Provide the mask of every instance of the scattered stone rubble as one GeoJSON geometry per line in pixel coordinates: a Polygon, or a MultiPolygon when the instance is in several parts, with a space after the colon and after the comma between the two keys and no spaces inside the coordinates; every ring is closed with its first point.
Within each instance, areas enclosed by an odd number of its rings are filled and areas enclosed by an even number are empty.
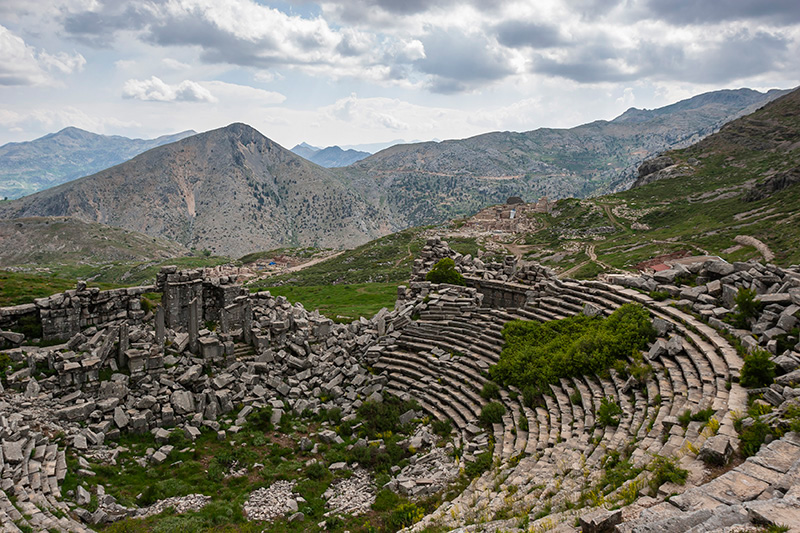
{"type": "Polygon", "coordinates": [[[305,501],[293,492],[295,482],[280,480],[273,483],[270,487],[258,489],[251,493],[243,508],[244,515],[249,521],[269,521],[289,513],[298,513],[299,505],[305,501]]]}
{"type": "Polygon", "coordinates": [[[374,483],[369,472],[362,468],[356,468],[350,477],[344,478],[334,482],[326,491],[323,496],[327,501],[329,510],[325,516],[337,514],[342,515],[359,515],[370,511],[372,505],[375,501],[375,494],[374,483]]]}
{"type": "MultiPolygon", "coordinates": [[[[296,413],[338,407],[347,421],[364,400],[381,401],[386,393],[417,399],[428,414],[454,421],[455,443],[439,448],[425,425],[404,444],[419,451],[405,468],[395,472],[387,487],[414,498],[436,493],[457,477],[459,470],[494,443],[496,467],[472,483],[463,494],[414,526],[414,531],[435,523],[459,527],[469,520],[481,519],[486,530],[518,530],[519,520],[491,520],[500,511],[521,517],[564,504],[600,475],[598,464],[607,449],[622,446],[633,436],[639,440],[632,461],[645,466],[653,453],[676,456],[691,473],[688,486],[667,488],[682,493],[665,502],[667,492],[645,496],[619,513],[559,511],[530,525],[551,521],[571,530],[580,514],[585,532],[613,526],[622,531],[705,530],[755,522],[783,522],[799,528],[797,496],[800,438],[790,433],[765,445],[757,455],[711,481],[702,461],[686,453],[687,442],[701,448],[701,456],[725,460],[738,446],[731,413],[744,407],[747,393],[737,383],[742,360],[720,332],[733,336],[748,350],[763,348],[771,353],[780,373],[773,386],[755,391],[776,408],[770,420],[776,424],[800,395],[800,340],[793,337],[800,315],[800,269],[757,264],[710,261],[644,276],[611,276],[603,282],[559,281],[549,269],[508,258],[500,265],[452,252],[443,240],[431,239],[415,262],[411,284],[399,288],[396,309],[343,325],[266,292],[247,294],[229,272],[162,270],[156,286],[103,292],[83,286],[24,306],[0,309],[1,337],[15,366],[0,397],[0,518],[4,531],[39,530],[88,531],[87,526],[166,508],[196,509],[207,501],[207,495],[192,495],[145,509],[125,509],[100,487],[93,496],[81,486],[71,495],[62,494],[59,486],[67,471],[65,450],[55,443],[56,435],[78,454],[78,476],[93,476],[88,459],[114,465],[120,450],[113,442],[124,432],[153,434],[160,446],[139,459],[146,464],[170,460],[169,432],[180,431],[193,441],[206,426],[223,438],[239,429],[252,409],[271,405],[275,424],[288,408],[296,413]],[[487,433],[475,423],[483,401],[476,393],[492,360],[499,355],[498,327],[511,318],[547,320],[578,313],[606,314],[625,301],[637,301],[651,309],[660,338],[645,355],[661,373],[643,386],[619,378],[566,382],[544,398],[546,404],[530,410],[504,390],[501,399],[509,412],[487,433]],[[734,296],[742,287],[754,289],[765,306],[744,330],[723,322],[734,310],[734,296]],[[25,316],[39,317],[44,338],[67,338],[63,344],[41,348],[24,345],[24,338],[6,333],[25,316]],[[469,286],[437,286],[424,281],[424,273],[442,257],[452,257],[469,286]],[[713,407],[721,427],[717,436],[701,433],[697,423],[681,429],[676,418],[683,408],[713,407]],[[615,396],[625,411],[618,429],[595,427],[593,405],[607,395],[615,396]],[[140,294],[156,290],[164,294],[163,304],[150,313],[141,309],[140,294]],[[240,404],[233,426],[223,428],[218,421],[240,404]],[[646,295],[652,291],[665,291],[671,298],[657,303],[646,295]],[[94,495],[100,504],[93,514],[84,509],[94,495]],[[665,394],[660,406],[652,405],[655,395],[665,394]],[[582,400],[575,405],[568,399],[577,392],[582,400]]],[[[279,482],[253,493],[244,508],[249,519],[262,520],[289,513],[292,520],[302,520],[302,503],[289,482],[279,482]]],[[[328,496],[331,513],[356,513],[367,509],[375,493],[367,474],[356,468],[352,477],[333,486],[328,496]]],[[[329,429],[318,434],[322,442],[335,442],[339,437],[329,429]]],[[[644,482],[647,472],[628,484],[644,482]]]]}

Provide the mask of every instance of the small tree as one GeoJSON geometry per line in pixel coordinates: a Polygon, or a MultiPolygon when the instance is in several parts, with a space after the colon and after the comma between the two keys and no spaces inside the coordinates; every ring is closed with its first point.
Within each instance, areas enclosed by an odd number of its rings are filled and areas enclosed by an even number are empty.
{"type": "Polygon", "coordinates": [[[740,380],[741,384],[746,387],[764,387],[769,386],[773,382],[775,374],[775,365],[772,361],[770,352],[758,349],[751,353],[744,356],[744,364],[741,371],[740,380]]]}
{"type": "Polygon", "coordinates": [[[445,258],[438,261],[427,275],[425,279],[433,283],[445,283],[464,286],[466,285],[464,278],[455,268],[455,263],[453,259],[449,258],[445,258]]]}
{"type": "Polygon", "coordinates": [[[733,316],[734,325],[740,328],[747,328],[749,319],[757,317],[763,307],[763,303],[755,300],[756,295],[756,291],[752,289],[740,288],[737,293],[734,300],[736,304],[737,309],[733,316]]]}

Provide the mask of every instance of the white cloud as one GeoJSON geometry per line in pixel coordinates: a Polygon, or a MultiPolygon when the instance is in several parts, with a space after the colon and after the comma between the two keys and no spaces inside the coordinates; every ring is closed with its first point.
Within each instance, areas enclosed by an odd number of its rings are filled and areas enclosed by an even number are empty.
{"type": "Polygon", "coordinates": [[[283,103],[287,97],[277,92],[268,91],[244,85],[235,84],[218,81],[206,81],[198,83],[204,88],[215,95],[221,101],[241,102],[247,105],[275,105],[283,103]]]}
{"type": "Polygon", "coordinates": [[[153,76],[147,80],[140,80],[132,79],[127,81],[123,88],[123,97],[147,101],[172,102],[180,101],[195,102],[216,102],[217,98],[206,88],[195,82],[186,80],[174,85],[167,84],[157,77],[153,76]]]}
{"type": "Polygon", "coordinates": [[[163,58],[161,62],[165,66],[170,69],[175,70],[188,70],[192,66],[172,58],[163,58]]]}
{"type": "Polygon", "coordinates": [[[185,80],[176,84],[169,84],[154,75],[145,80],[130,79],[125,83],[123,89],[123,97],[145,101],[168,102],[197,102],[216,103],[220,102],[237,103],[246,103],[250,105],[273,105],[280,104],[285,100],[285,96],[279,93],[260,89],[244,85],[233,84],[215,80],[198,82],[189,80],[185,80]]]}
{"type": "Polygon", "coordinates": [[[0,25],[0,85],[12,86],[17,85],[27,86],[32,85],[45,85],[54,84],[56,80],[51,73],[69,74],[73,72],[82,70],[87,60],[80,54],[69,54],[61,52],[53,54],[31,47],[20,37],[16,35],[4,26],[0,25]]]}

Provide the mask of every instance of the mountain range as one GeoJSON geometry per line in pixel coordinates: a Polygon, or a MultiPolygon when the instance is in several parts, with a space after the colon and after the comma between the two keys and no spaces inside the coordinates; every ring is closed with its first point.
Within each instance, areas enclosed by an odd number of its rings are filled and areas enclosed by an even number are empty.
{"type": "Polygon", "coordinates": [[[331,146],[324,149],[312,146],[306,143],[301,143],[291,149],[292,152],[314,163],[327,168],[344,167],[361,160],[371,155],[369,152],[358,151],[352,149],[344,150],[338,146],[331,146]]]}
{"type": "Polygon", "coordinates": [[[326,169],[288,151],[245,124],[235,124],[152,149],[126,162],[84,178],[10,202],[0,202],[0,218],[43,216],[71,216],[87,222],[97,222],[172,240],[185,246],[233,256],[280,246],[350,247],[406,227],[446,221],[518,195],[528,202],[546,194],[550,198],[584,197],[627,187],[636,177],[634,169],[645,159],[664,150],[685,146],[719,129],[725,122],[755,109],[787,92],[740,90],[709,93],[656,110],[631,109],[612,121],[599,121],[569,129],[541,129],[523,133],[494,132],[467,139],[393,146],[347,167],[326,169]]]}
{"type": "Polygon", "coordinates": [[[69,127],[31,141],[16,143],[10,143],[0,146],[0,197],[17,198],[97,172],[123,162],[149,149],[174,142],[197,133],[191,130],[147,140],[113,136],[98,135],[75,127],[69,127]]]}
{"type": "Polygon", "coordinates": [[[271,141],[246,124],[233,124],[227,127],[192,136],[148,151],[110,169],[10,202],[0,203],[0,218],[39,216],[71,216],[87,222],[98,222],[168,239],[192,248],[205,249],[217,254],[240,256],[249,252],[282,246],[313,245],[321,247],[342,247],[354,242],[362,242],[395,229],[385,224],[373,202],[359,195],[360,187],[347,175],[330,171],[303,159],[271,141]]]}

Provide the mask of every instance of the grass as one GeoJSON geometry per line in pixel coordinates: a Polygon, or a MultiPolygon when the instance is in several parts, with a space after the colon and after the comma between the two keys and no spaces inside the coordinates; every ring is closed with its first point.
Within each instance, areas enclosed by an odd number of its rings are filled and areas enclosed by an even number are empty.
{"type": "Polygon", "coordinates": [[[309,286],[287,285],[275,287],[261,287],[257,290],[269,290],[273,296],[284,296],[293,303],[301,302],[306,309],[310,310],[319,309],[321,313],[337,322],[350,322],[362,316],[370,318],[383,307],[393,309],[397,293],[397,285],[392,283],[363,283],[348,285],[321,285],[309,286]]]}
{"type": "Polygon", "coordinates": [[[376,283],[403,283],[409,279],[414,258],[424,246],[424,239],[420,234],[430,227],[418,227],[405,230],[377,239],[352,250],[348,250],[336,257],[309,267],[297,272],[278,275],[252,285],[250,289],[287,284],[300,285],[322,285],[376,283]]]}
{"type": "Polygon", "coordinates": [[[174,430],[169,441],[176,448],[164,464],[140,466],[135,460],[149,448],[158,448],[152,436],[123,434],[119,443],[123,448],[116,466],[91,465],[97,476],[82,479],[76,475],[77,459],[72,453],[68,454],[68,475],[63,484],[64,490],[74,490],[80,482],[93,493],[95,485],[103,485],[121,504],[143,506],[168,497],[199,493],[212,496],[211,502],[202,510],[178,515],[169,509],[157,516],[136,520],[130,519],[99,528],[107,533],[161,533],[175,531],[209,532],[213,531],[282,533],[310,531],[394,532],[400,527],[410,525],[438,505],[438,500],[432,499],[412,503],[402,496],[383,490],[371,511],[357,517],[347,515],[326,519],[325,491],[336,481],[349,475],[349,471],[332,473],[326,466],[337,461],[356,462],[370,469],[378,478],[387,480],[390,467],[407,465],[409,455],[397,443],[413,432],[418,421],[404,425],[399,424],[399,415],[410,409],[419,409],[418,405],[387,396],[381,405],[366,401],[359,409],[355,420],[342,421],[338,412],[322,410],[318,415],[299,417],[286,414],[277,430],[269,425],[269,409],[254,413],[239,433],[218,441],[213,431],[205,429],[195,443],[187,441],[180,430],[174,430]],[[241,508],[253,490],[269,486],[277,480],[295,480],[294,492],[305,498],[298,509],[305,514],[305,521],[290,523],[284,516],[270,522],[247,522],[241,508]],[[329,421],[345,442],[341,444],[319,444],[315,453],[299,451],[296,441],[305,436],[315,439],[322,422],[329,421]],[[383,439],[383,446],[352,447],[358,438],[383,439]],[[233,477],[225,474],[233,464],[236,469],[247,467],[247,475],[233,477]]]}
{"type": "MultiPolygon", "coordinates": [[[[35,299],[44,297],[75,288],[76,280],[52,276],[4,271],[0,271],[0,306],[9,306],[30,303],[35,299]]],[[[94,285],[104,289],[115,288],[119,286],[115,284],[99,283],[94,285]]]]}

